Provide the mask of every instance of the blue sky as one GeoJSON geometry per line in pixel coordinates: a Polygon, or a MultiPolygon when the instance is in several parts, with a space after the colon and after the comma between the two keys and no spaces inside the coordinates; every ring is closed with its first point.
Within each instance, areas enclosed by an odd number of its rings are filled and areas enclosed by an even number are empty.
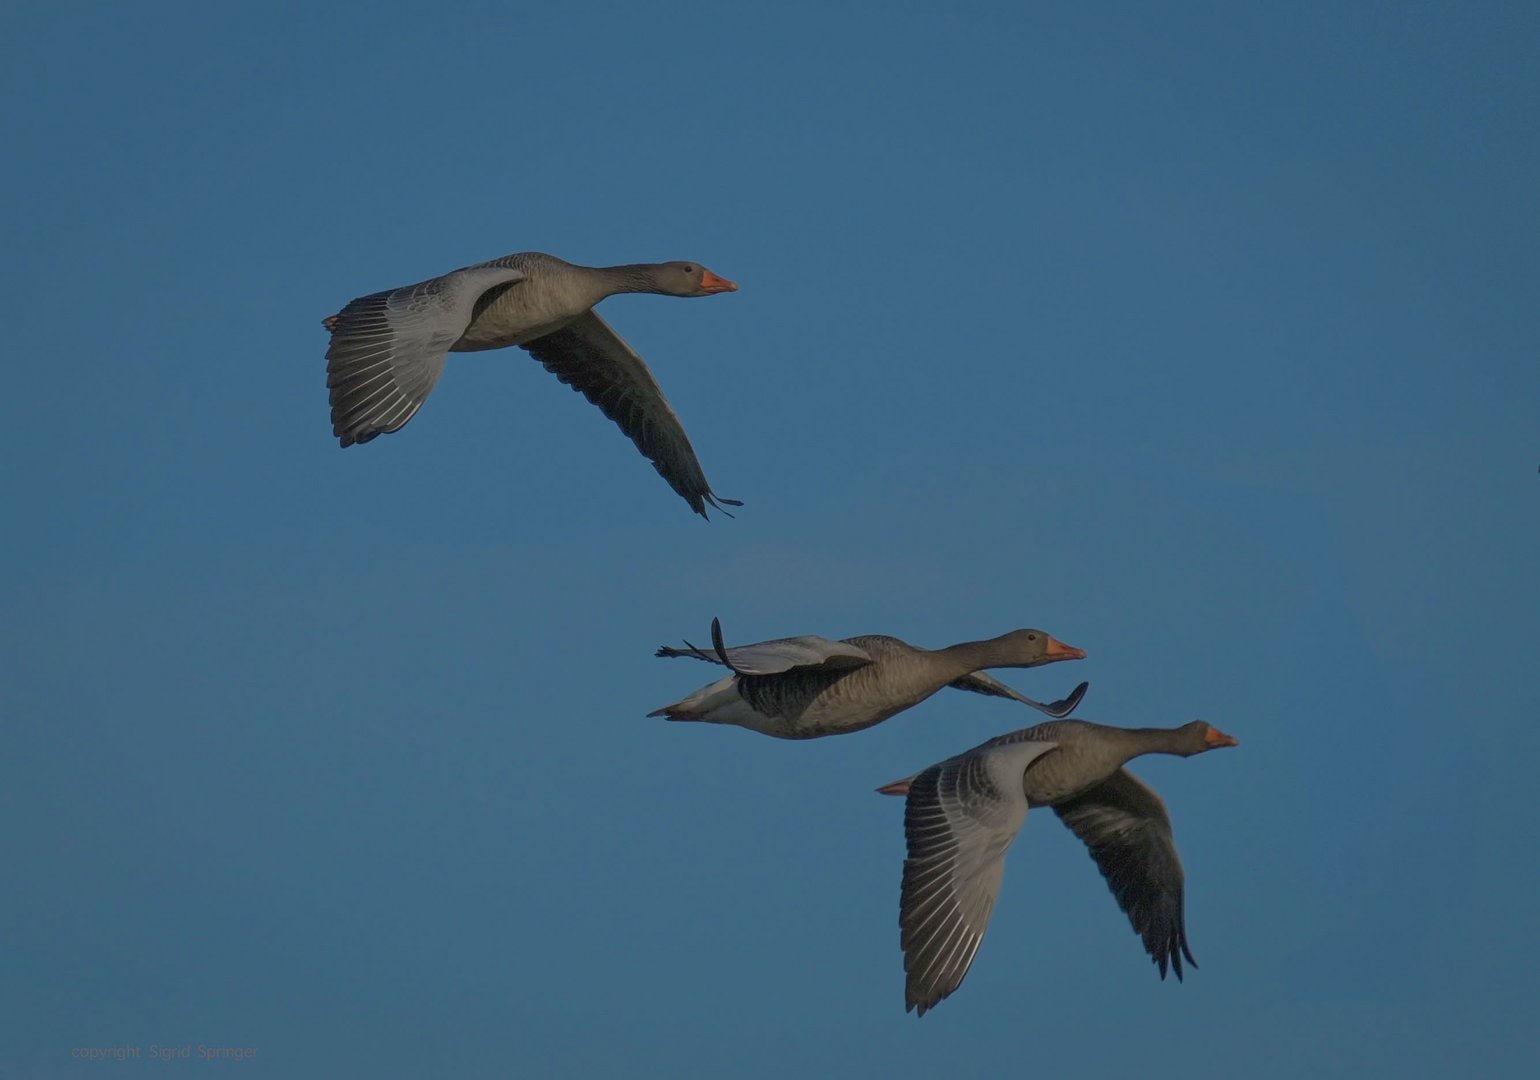
{"type": "Polygon", "coordinates": [[[249,1075],[932,1075],[948,1067],[1189,1077],[1526,1075],[1540,1063],[1533,779],[1540,700],[1540,475],[1535,111],[1540,18],[1525,4],[1069,5],[252,5],[152,4],[18,7],[4,15],[0,268],[8,320],[0,698],[7,743],[0,774],[6,1076],[101,1076],[72,1047],[255,1046],[249,1075]],[[1025,693],[1052,697],[1089,678],[1083,718],[1139,727],[1206,718],[1242,740],[1238,751],[1135,766],[1168,799],[1187,870],[1195,973],[1162,985],[1084,852],[1050,814],[1035,814],[1012,852],[993,926],[966,985],[921,1022],[904,1013],[896,921],[903,812],[871,788],[1036,718],[1009,702],[945,693],[873,730],[804,744],[643,717],[706,681],[705,666],[651,657],[658,643],[702,639],[718,614],[732,639],[886,632],[932,647],[1031,624],[1089,651],[1085,662],[1003,675],[1025,693]],[[461,355],[408,429],[344,453],[329,435],[320,319],[352,297],[521,249],[592,263],[699,259],[743,288],[707,302],[620,296],[602,310],[655,367],[718,492],[747,502],[737,519],[702,523],[602,417],[519,352],[461,355]]]}

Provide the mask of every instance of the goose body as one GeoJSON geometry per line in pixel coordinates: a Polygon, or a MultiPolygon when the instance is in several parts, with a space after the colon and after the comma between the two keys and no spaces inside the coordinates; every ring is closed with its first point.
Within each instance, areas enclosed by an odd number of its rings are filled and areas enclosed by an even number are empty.
{"type": "Polygon", "coordinates": [[[1131,758],[1152,752],[1189,756],[1238,742],[1200,720],[1174,729],[1123,729],[1077,720],[1056,720],[994,739],[910,777],[878,788],[881,793],[906,796],[905,828],[907,847],[901,890],[900,923],[906,975],[906,1007],[922,1015],[960,986],[981,943],[1000,889],[1005,854],[1033,807],[1050,807],[1084,843],[1163,978],[1169,967],[1181,980],[1183,958],[1195,967],[1185,928],[1183,871],[1175,848],[1169,816],[1160,797],[1123,766],[1131,758]]]}
{"type": "Polygon", "coordinates": [[[1086,689],[1082,683],[1068,698],[1045,705],[1022,695],[982,671],[989,667],[1026,667],[1084,657],[1084,651],[1065,645],[1040,630],[1019,630],[997,638],[928,650],[885,635],[864,635],[835,641],[815,636],[780,639],[732,649],[721,646],[719,625],[714,624],[715,655],[693,646],[659,648],[658,656],[687,656],[728,666],[733,673],[649,714],[675,720],[735,725],[779,738],[804,739],[863,730],[921,702],[948,685],[988,695],[1006,697],[1059,717],[1071,713],[1086,689]]]}
{"type": "Polygon", "coordinates": [[[623,292],[648,292],[678,296],[705,296],[738,288],[698,263],[680,262],[599,267],[579,266],[542,253],[525,252],[465,268],[412,285],[359,297],[322,323],[332,334],[327,360],[333,430],[343,448],[400,429],[417,413],[443,372],[448,354],[520,346],[614,421],[693,510],[705,517],[706,506],[741,505],[713,494],[682,425],[645,362],[592,308],[606,297],[623,292]]]}

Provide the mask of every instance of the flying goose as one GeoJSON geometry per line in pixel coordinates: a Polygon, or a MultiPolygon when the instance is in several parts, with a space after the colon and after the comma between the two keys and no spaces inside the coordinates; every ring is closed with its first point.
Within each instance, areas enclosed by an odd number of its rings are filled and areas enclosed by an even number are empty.
{"type": "Polygon", "coordinates": [[[1174,729],[1125,729],[1076,720],[1056,720],[990,740],[973,749],[878,789],[883,794],[906,796],[905,827],[907,846],[901,889],[900,923],[906,975],[906,1008],[922,1015],[959,987],[977,952],[1000,890],[1006,852],[1025,822],[1029,807],[1051,806],[1063,822],[1083,841],[1164,979],[1169,966],[1181,980],[1183,958],[1196,968],[1183,921],[1184,874],[1174,844],[1169,816],[1159,796],[1122,766],[1133,757],[1153,753],[1189,756],[1238,744],[1234,738],[1199,720],[1174,729]]]}
{"type": "Polygon", "coordinates": [[[699,515],[740,501],[714,496],[682,425],[645,362],[592,308],[608,296],[631,291],[695,298],[738,289],[696,261],[581,267],[543,253],[525,252],[467,267],[420,283],[359,297],[322,322],[332,335],[327,357],[333,432],[344,448],[400,429],[416,414],[443,372],[447,353],[520,346],[617,424],[666,481],[699,515]]]}
{"type": "Polygon", "coordinates": [[[1061,660],[1085,658],[1085,651],[1063,644],[1041,630],[1021,629],[990,640],[964,642],[933,651],[885,635],[864,635],[836,641],[813,635],[779,639],[726,649],[718,620],[712,621],[713,653],[686,643],[685,649],[663,645],[655,655],[662,657],[687,657],[722,664],[733,672],[685,698],[647,714],[673,720],[733,724],[780,738],[804,739],[855,731],[874,725],[922,701],[947,686],[1014,700],[1056,717],[1072,713],[1088,686],[1083,682],[1065,699],[1044,705],[1019,693],[983,672],[985,668],[1037,666],[1061,660]]]}

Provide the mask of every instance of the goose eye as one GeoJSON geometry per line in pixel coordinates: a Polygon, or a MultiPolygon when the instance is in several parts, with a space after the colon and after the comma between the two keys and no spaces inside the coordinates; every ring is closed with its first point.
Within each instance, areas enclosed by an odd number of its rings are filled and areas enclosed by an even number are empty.
{"type": "Polygon", "coordinates": [[[683,270],[687,273],[693,273],[695,269],[693,266],[686,265],[683,270]]]}
{"type": "Polygon", "coordinates": [[[1028,641],[1036,641],[1038,637],[1034,634],[1028,634],[1028,641]]]}

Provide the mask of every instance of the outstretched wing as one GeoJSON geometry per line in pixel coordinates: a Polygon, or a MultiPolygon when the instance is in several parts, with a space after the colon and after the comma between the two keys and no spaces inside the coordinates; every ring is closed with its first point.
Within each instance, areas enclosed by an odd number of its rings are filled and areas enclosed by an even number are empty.
{"type": "Polygon", "coordinates": [[[1065,698],[1045,704],[1021,694],[1002,682],[983,672],[976,672],[949,683],[950,687],[991,696],[1004,697],[1030,706],[1056,718],[1068,717],[1075,710],[1088,688],[1088,682],[1082,682],[1065,698]]]}
{"type": "Polygon", "coordinates": [[[322,323],[332,332],[327,371],[333,429],[343,448],[399,429],[416,414],[442,373],[448,348],[465,332],[476,304],[493,289],[504,289],[525,277],[522,271],[504,267],[472,267],[409,286],[359,297],[322,323]]]}
{"type": "Polygon", "coordinates": [[[1073,799],[1053,807],[1065,824],[1084,842],[1118,902],[1165,979],[1168,963],[1178,979],[1182,980],[1182,959],[1197,967],[1187,941],[1184,916],[1184,873],[1175,847],[1169,817],[1160,796],[1125,769],[1120,769],[1107,781],[1073,799]]]}
{"type": "MultiPolygon", "coordinates": [[[[661,645],[655,655],[661,657],[687,657],[725,665],[738,674],[753,675],[779,674],[797,668],[821,668],[825,670],[851,669],[868,665],[874,660],[865,650],[851,644],[814,635],[807,635],[773,640],[709,652],[685,641],[685,649],[661,645]]],[[[720,623],[713,619],[713,641],[720,639],[720,623]]]]}
{"type": "Polygon", "coordinates": [[[906,975],[906,1007],[923,1014],[959,987],[971,965],[988,924],[1000,889],[1005,853],[1026,819],[1028,804],[1021,780],[1030,762],[1055,747],[1053,742],[1024,741],[979,748],[925,770],[911,780],[888,786],[895,791],[907,789],[905,824],[907,850],[901,892],[900,923],[906,975]]]}
{"type": "Polygon", "coordinates": [[[740,501],[715,497],[680,421],[644,360],[598,315],[591,310],[559,329],[523,345],[543,366],[594,404],[626,434],[672,488],[705,518],[707,503],[719,510],[725,505],[740,506],[740,501]]]}

